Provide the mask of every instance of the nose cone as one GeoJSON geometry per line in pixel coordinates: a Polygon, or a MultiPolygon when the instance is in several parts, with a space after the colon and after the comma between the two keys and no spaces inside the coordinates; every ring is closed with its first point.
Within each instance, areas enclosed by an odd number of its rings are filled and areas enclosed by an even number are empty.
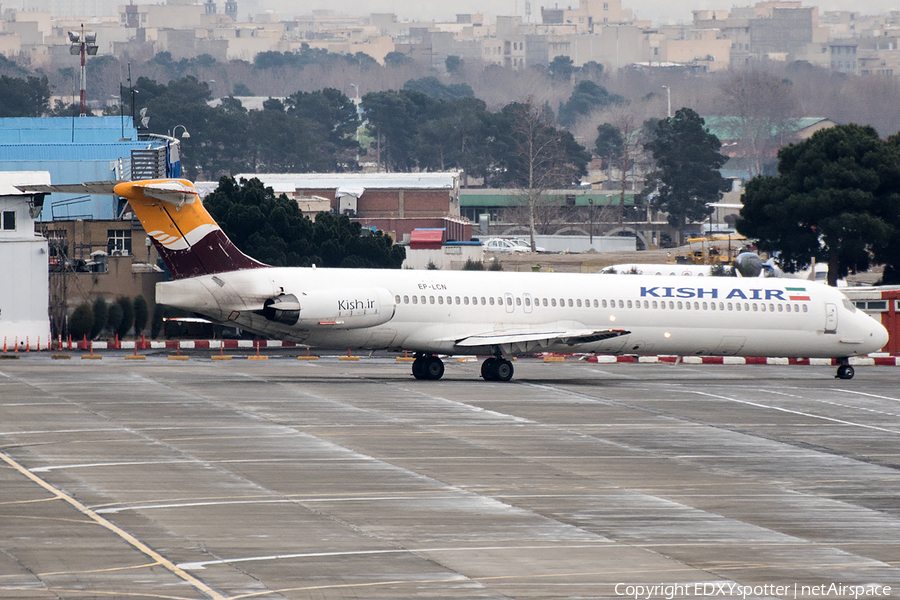
{"type": "Polygon", "coordinates": [[[888,344],[889,334],[885,327],[873,319],[870,333],[871,345],[871,349],[867,352],[876,352],[888,344]]]}

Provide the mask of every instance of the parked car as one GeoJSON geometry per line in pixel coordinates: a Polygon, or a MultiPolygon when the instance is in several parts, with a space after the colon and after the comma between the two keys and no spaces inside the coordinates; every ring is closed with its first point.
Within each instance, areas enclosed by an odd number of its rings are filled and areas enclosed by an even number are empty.
{"type": "Polygon", "coordinates": [[[523,247],[511,240],[502,238],[490,238],[483,243],[485,251],[507,253],[527,252],[531,250],[527,245],[523,247]]]}
{"type": "MultiPolygon", "coordinates": [[[[525,248],[525,250],[530,252],[531,250],[530,241],[520,238],[518,238],[509,240],[521,247],[525,248]]],[[[545,248],[536,245],[535,250],[537,252],[545,252],[545,248]]]]}

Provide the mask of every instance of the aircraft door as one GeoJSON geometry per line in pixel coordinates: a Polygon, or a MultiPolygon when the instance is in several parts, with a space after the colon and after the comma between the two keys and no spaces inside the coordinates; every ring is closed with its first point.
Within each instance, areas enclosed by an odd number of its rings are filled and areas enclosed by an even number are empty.
{"type": "Polygon", "coordinates": [[[534,301],[530,294],[525,293],[527,294],[523,294],[523,309],[526,314],[530,314],[532,311],[532,304],[534,301]]]}
{"type": "Polygon", "coordinates": [[[512,293],[505,293],[504,298],[505,308],[507,313],[512,313],[514,310],[514,299],[512,293]]]}
{"type": "Polygon", "coordinates": [[[836,304],[826,303],[825,308],[825,333],[836,333],[838,318],[838,313],[836,304]]]}

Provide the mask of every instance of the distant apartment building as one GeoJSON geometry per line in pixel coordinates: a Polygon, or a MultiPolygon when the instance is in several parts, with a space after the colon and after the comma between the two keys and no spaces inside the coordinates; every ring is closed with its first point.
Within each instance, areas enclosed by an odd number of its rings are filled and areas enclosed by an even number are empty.
{"type": "Polygon", "coordinates": [[[629,23],[633,21],[632,9],[623,9],[621,0],[580,0],[578,7],[574,9],[570,7],[566,9],[554,8],[541,8],[542,24],[572,25],[574,30],[572,33],[594,33],[596,27],[607,25],[629,23]]]}

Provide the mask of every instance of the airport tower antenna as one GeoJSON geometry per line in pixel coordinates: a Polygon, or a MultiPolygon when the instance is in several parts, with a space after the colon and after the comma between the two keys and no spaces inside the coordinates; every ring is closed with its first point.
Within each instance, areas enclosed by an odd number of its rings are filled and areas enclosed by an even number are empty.
{"type": "Polygon", "coordinates": [[[81,32],[68,31],[68,35],[71,43],[70,50],[70,54],[75,55],[80,54],[80,64],[81,68],[80,75],[81,82],[80,93],[80,111],[79,116],[83,117],[86,116],[86,55],[96,55],[98,51],[98,46],[96,43],[96,33],[92,32],[85,33],[83,24],[81,24],[81,32]]]}

